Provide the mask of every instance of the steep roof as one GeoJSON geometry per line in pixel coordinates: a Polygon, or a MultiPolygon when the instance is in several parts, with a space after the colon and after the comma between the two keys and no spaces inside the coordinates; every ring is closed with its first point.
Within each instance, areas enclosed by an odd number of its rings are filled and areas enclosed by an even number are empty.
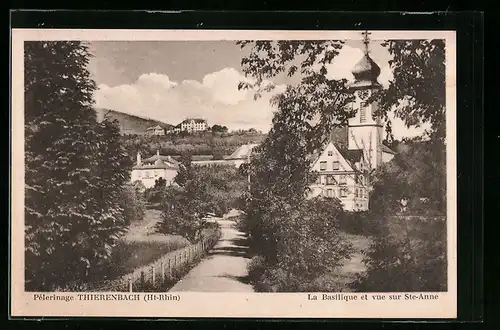
{"type": "Polygon", "coordinates": [[[387,146],[383,144],[382,145],[382,152],[392,154],[396,154],[396,152],[391,149],[387,146]]]}
{"type": "Polygon", "coordinates": [[[329,144],[332,143],[341,155],[348,163],[350,167],[356,170],[355,163],[362,161],[363,157],[363,150],[359,149],[349,150],[348,147],[348,127],[346,126],[332,129],[329,139],[326,142],[322,149],[317,151],[309,156],[312,164],[316,162],[321,155],[329,144]]]}

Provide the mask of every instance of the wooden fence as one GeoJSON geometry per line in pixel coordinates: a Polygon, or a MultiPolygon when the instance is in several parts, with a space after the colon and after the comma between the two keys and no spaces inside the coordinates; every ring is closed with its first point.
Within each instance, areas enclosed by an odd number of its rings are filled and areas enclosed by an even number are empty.
{"type": "Polygon", "coordinates": [[[98,291],[111,291],[120,292],[129,291],[129,292],[146,290],[144,288],[152,289],[156,288],[161,289],[167,281],[171,281],[175,278],[174,273],[194,260],[200,257],[213,248],[220,238],[221,233],[218,229],[213,235],[206,237],[197,243],[168,253],[154,262],[137,269],[132,273],[126,275],[119,279],[112,281],[98,291]]]}

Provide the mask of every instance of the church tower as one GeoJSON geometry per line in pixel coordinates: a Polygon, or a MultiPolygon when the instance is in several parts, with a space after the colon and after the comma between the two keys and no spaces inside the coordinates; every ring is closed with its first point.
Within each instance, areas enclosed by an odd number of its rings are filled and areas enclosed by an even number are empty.
{"type": "Polygon", "coordinates": [[[365,100],[367,100],[373,93],[382,88],[380,84],[377,80],[380,73],[380,67],[370,58],[368,49],[369,41],[368,37],[369,33],[365,30],[363,42],[365,46],[364,56],[361,59],[355,66],[352,71],[354,77],[354,81],[350,86],[350,90],[354,93],[355,99],[352,106],[356,111],[356,115],[349,119],[348,136],[348,149],[353,150],[362,149],[366,162],[366,166],[375,169],[382,163],[382,149],[383,127],[382,121],[379,117],[375,117],[374,114],[377,109],[377,103],[366,104],[365,100]]]}

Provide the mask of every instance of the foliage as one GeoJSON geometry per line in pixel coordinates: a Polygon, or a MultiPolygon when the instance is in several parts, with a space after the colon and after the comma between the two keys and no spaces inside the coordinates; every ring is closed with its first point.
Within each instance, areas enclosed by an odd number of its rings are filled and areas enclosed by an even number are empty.
{"type": "Polygon", "coordinates": [[[153,204],[160,203],[163,199],[164,192],[166,188],[167,181],[161,177],[159,177],[159,178],[155,180],[155,184],[153,187],[145,189],[144,195],[145,199],[148,203],[153,204]]]}
{"type": "Polygon", "coordinates": [[[223,126],[216,124],[211,127],[211,131],[214,133],[226,133],[228,132],[228,128],[225,126],[223,126]]]}
{"type": "Polygon", "coordinates": [[[132,161],[134,161],[135,156],[139,152],[145,157],[155,154],[157,150],[163,155],[181,156],[185,154],[213,156],[220,159],[233,153],[241,145],[253,143],[259,143],[263,140],[265,136],[256,132],[234,133],[218,133],[203,132],[195,134],[181,134],[162,136],[155,136],[149,137],[133,135],[126,135],[122,136],[123,142],[132,161]]]}
{"type": "Polygon", "coordinates": [[[133,221],[142,219],[144,217],[146,208],[144,199],[139,187],[130,184],[125,186],[119,199],[120,204],[123,210],[124,217],[126,225],[130,225],[133,221]]]}
{"type": "Polygon", "coordinates": [[[389,64],[393,72],[394,77],[388,88],[375,95],[373,99],[378,100],[380,106],[379,113],[387,117],[387,113],[395,106],[395,116],[401,119],[408,126],[418,126],[424,123],[430,123],[431,127],[430,138],[443,140],[445,136],[445,58],[445,41],[440,39],[431,40],[388,40],[382,45],[388,48],[389,52],[393,57],[389,64]]]}
{"type": "Polygon", "coordinates": [[[363,292],[393,292],[446,291],[447,285],[446,231],[446,221],[444,217],[440,216],[415,217],[395,216],[386,219],[385,234],[374,237],[373,242],[365,253],[365,257],[363,261],[367,267],[366,272],[358,275],[357,280],[351,285],[355,290],[363,292]]]}
{"type": "Polygon", "coordinates": [[[119,130],[115,122],[105,121],[98,123],[92,105],[95,86],[86,67],[89,61],[90,53],[86,44],[78,41],[38,41],[25,43],[25,159],[26,170],[25,181],[25,236],[26,290],[49,290],[63,283],[83,277],[108,259],[112,247],[125,229],[125,218],[119,201],[124,185],[128,180],[128,159],[119,139],[119,130]]]}
{"type": "Polygon", "coordinates": [[[352,287],[358,291],[445,291],[447,283],[446,240],[446,174],[444,154],[444,145],[440,139],[428,141],[408,141],[397,144],[399,153],[391,160],[376,171],[369,218],[375,219],[377,224],[375,235],[363,261],[367,268],[366,272],[358,276],[352,287]]]}
{"type": "Polygon", "coordinates": [[[236,168],[232,166],[220,165],[193,167],[190,161],[190,157],[186,156],[183,160],[175,180],[177,185],[167,187],[163,201],[163,221],[158,225],[159,232],[178,234],[193,242],[197,241],[201,238],[203,230],[209,225],[205,219],[211,214],[221,216],[230,210],[240,198],[246,186],[245,178],[240,176],[236,168]]]}
{"type": "Polygon", "coordinates": [[[238,42],[243,47],[251,46],[250,55],[241,61],[245,75],[250,76],[255,83],[241,82],[239,88],[253,88],[256,99],[264,92],[272,91],[275,87],[266,80],[282,74],[292,76],[299,74],[299,84],[287,86],[284,92],[273,97],[272,102],[278,109],[273,119],[273,126],[264,142],[257,147],[248,167],[243,168],[242,172],[250,176],[251,188],[247,196],[245,209],[247,216],[245,226],[250,236],[252,250],[262,257],[266,266],[249,270],[258,278],[257,283],[266,291],[305,291],[316,278],[340,265],[341,260],[349,257],[351,247],[339,236],[337,223],[342,207],[337,199],[318,200],[305,200],[309,193],[310,154],[323,146],[327,140],[332,129],[346,124],[348,118],[355,114],[347,108],[353,97],[347,91],[346,80],[331,80],[326,77],[326,66],[337,54],[343,43],[339,41],[265,41],[249,42],[238,42]]]}
{"type": "Polygon", "coordinates": [[[422,214],[426,213],[445,214],[446,208],[446,178],[445,145],[439,139],[429,141],[407,141],[398,145],[398,152],[391,161],[382,165],[375,173],[373,180],[373,190],[370,202],[370,209],[379,214],[393,214],[401,212],[422,214]]]}
{"type": "Polygon", "coordinates": [[[321,276],[335,271],[346,259],[350,258],[354,250],[352,246],[340,233],[338,225],[338,219],[342,212],[342,207],[338,199],[322,198],[316,198],[305,201],[300,206],[288,207],[286,211],[274,218],[276,256],[271,256],[267,254],[261,254],[260,264],[251,264],[249,271],[254,281],[257,276],[257,286],[266,291],[287,291],[296,292],[309,291],[321,276]]]}

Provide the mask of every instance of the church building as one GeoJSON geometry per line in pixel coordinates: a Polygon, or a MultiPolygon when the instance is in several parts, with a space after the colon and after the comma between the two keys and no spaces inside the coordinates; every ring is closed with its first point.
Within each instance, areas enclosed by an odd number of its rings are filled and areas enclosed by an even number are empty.
{"type": "Polygon", "coordinates": [[[317,178],[311,185],[311,197],[320,195],[338,198],[344,206],[345,211],[363,211],[369,209],[369,173],[383,163],[391,160],[394,156],[395,152],[383,144],[384,126],[381,118],[374,116],[378,106],[376,102],[366,104],[366,100],[375,92],[382,88],[378,80],[380,73],[380,67],[369,57],[367,36],[365,32],[365,54],[352,70],[354,82],[349,86],[356,99],[350,106],[356,110],[356,115],[349,119],[348,127],[333,130],[330,139],[325,147],[313,156],[312,171],[317,174],[317,178]]]}

